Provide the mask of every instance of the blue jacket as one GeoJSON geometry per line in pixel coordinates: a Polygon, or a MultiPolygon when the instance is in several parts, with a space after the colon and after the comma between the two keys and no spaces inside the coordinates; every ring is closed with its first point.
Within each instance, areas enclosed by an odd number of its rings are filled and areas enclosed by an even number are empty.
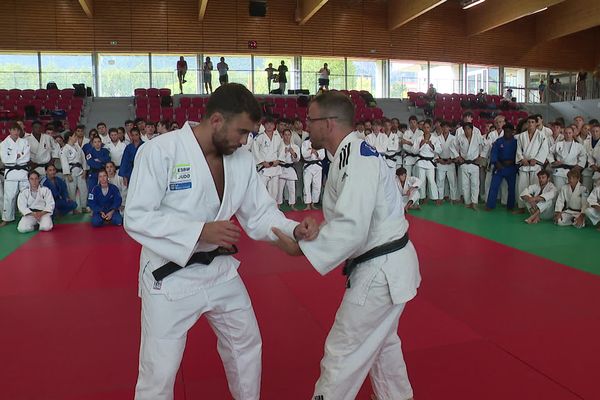
{"type": "Polygon", "coordinates": [[[128,144],[125,149],[123,155],[118,173],[118,175],[126,178],[129,180],[131,176],[133,170],[135,157],[139,148],[144,143],[143,140],[137,148],[133,143],[128,144]]]}
{"type": "Polygon", "coordinates": [[[96,174],[99,170],[105,168],[106,163],[110,161],[110,152],[105,148],[101,148],[99,151],[92,147],[86,155],[86,160],[88,165],[90,169],[90,174],[96,174]]]}
{"type": "Polygon", "coordinates": [[[513,137],[514,138],[509,141],[503,137],[499,137],[493,145],[491,151],[490,162],[492,166],[495,166],[496,162],[500,162],[510,160],[514,162],[516,158],[517,146],[517,139],[513,137]]]}
{"type": "Polygon", "coordinates": [[[102,192],[102,188],[99,184],[94,187],[89,194],[88,199],[88,206],[92,209],[93,213],[108,212],[112,210],[118,210],[122,203],[122,199],[118,188],[114,185],[109,183],[109,189],[107,194],[105,196],[102,192]]]}
{"type": "Polygon", "coordinates": [[[45,178],[42,185],[48,188],[52,193],[53,197],[55,201],[61,200],[65,201],[69,199],[66,183],[64,180],[57,176],[55,178],[55,183],[51,182],[49,178],[45,178]]]}

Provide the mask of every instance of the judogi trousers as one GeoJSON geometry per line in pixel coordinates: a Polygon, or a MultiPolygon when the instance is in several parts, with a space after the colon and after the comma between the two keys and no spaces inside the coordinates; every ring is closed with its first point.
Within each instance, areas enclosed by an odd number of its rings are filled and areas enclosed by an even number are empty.
{"type": "Polygon", "coordinates": [[[473,204],[477,205],[479,196],[479,166],[476,164],[463,164],[458,168],[460,169],[462,185],[462,192],[465,204],[468,205],[473,204]]]}
{"type": "Polygon", "coordinates": [[[277,195],[279,188],[279,175],[271,176],[266,176],[262,174],[260,174],[263,181],[266,187],[268,192],[275,201],[277,199],[277,195]]]}
{"type": "MultiPolygon", "coordinates": [[[[539,165],[525,167],[533,170],[529,171],[524,171],[522,166],[519,170],[518,174],[517,193],[521,193],[529,186],[538,183],[537,173],[543,168],[539,165]]],[[[525,208],[525,204],[523,200],[519,196],[518,201],[518,208],[525,208]]]]}
{"type": "MultiPolygon", "coordinates": [[[[550,220],[553,218],[554,212],[554,206],[553,201],[543,201],[536,204],[536,205],[540,212],[540,219],[545,220],[550,220]]],[[[531,214],[532,212],[532,207],[529,203],[525,203],[527,209],[531,214]]]]}
{"type": "Polygon", "coordinates": [[[318,165],[315,164],[306,166],[303,173],[304,199],[305,204],[317,203],[319,202],[322,184],[322,167],[318,165]]]}
{"type": "Polygon", "coordinates": [[[188,331],[204,314],[217,337],[217,348],[223,363],[232,397],[236,400],[258,400],[260,393],[261,367],[261,339],[258,326],[248,294],[240,276],[213,287],[207,288],[196,294],[176,300],[170,300],[164,295],[152,295],[142,283],[142,330],[138,378],[135,396],[135,400],[173,400],[173,390],[175,379],[184,351],[188,331]]]}
{"type": "Polygon", "coordinates": [[[380,270],[371,282],[365,303],[361,305],[350,302],[345,296],[336,314],[335,321],[325,343],[325,354],[321,362],[321,375],[315,386],[314,398],[319,399],[319,394],[326,400],[354,400],[369,372],[374,391],[378,400],[406,400],[414,395],[410,384],[398,334],[399,319],[405,307],[405,303],[393,305],[388,286],[388,282],[384,272],[380,270]]]}
{"type": "Polygon", "coordinates": [[[4,180],[4,196],[3,207],[2,220],[8,222],[15,221],[16,203],[18,195],[22,190],[29,187],[29,181],[26,179],[22,180],[4,180]]]}
{"type": "Polygon", "coordinates": [[[585,211],[585,213],[587,217],[594,226],[598,224],[600,221],[600,211],[590,206],[585,211]]]}
{"type": "Polygon", "coordinates": [[[437,169],[436,183],[437,185],[439,198],[442,199],[446,196],[445,189],[445,183],[447,178],[449,189],[449,195],[451,200],[459,200],[457,181],[456,170],[455,164],[438,164],[437,169]]]}
{"type": "Polygon", "coordinates": [[[289,205],[294,205],[296,202],[296,180],[292,180],[281,178],[279,178],[278,185],[278,191],[276,201],[279,206],[283,203],[283,198],[284,190],[287,186],[288,194],[288,201],[289,205]]]}
{"type": "Polygon", "coordinates": [[[72,176],[73,180],[71,183],[67,178],[66,180],[67,188],[70,199],[74,199],[77,204],[77,209],[81,209],[86,207],[87,203],[88,193],[87,184],[82,174],[78,176],[72,176]],[[77,191],[79,191],[79,195],[77,197],[77,191]]]}
{"type": "MultiPolygon", "coordinates": [[[[576,217],[581,213],[578,211],[566,210],[561,213],[561,216],[557,222],[558,227],[559,226],[574,226],[575,221],[576,217]]],[[[585,218],[582,226],[576,228],[581,228],[585,227],[585,218]]]]}
{"type": "Polygon", "coordinates": [[[507,208],[510,209],[514,208],[516,199],[515,198],[515,190],[516,176],[517,172],[515,166],[508,166],[499,170],[494,170],[487,173],[491,176],[491,181],[486,204],[487,207],[492,209],[496,207],[496,203],[498,198],[498,193],[502,184],[506,182],[508,191],[507,203],[507,208]]]}
{"type": "Polygon", "coordinates": [[[439,196],[437,183],[435,177],[435,173],[436,169],[432,168],[426,169],[416,166],[416,175],[422,183],[419,189],[421,199],[425,199],[427,194],[427,188],[429,188],[429,200],[437,200],[440,198],[439,196]]]}
{"type": "Polygon", "coordinates": [[[17,228],[18,232],[22,233],[26,233],[34,231],[35,226],[39,224],[39,231],[49,231],[53,228],[52,215],[50,214],[44,214],[38,222],[33,215],[26,215],[22,217],[18,224],[17,228]]]}

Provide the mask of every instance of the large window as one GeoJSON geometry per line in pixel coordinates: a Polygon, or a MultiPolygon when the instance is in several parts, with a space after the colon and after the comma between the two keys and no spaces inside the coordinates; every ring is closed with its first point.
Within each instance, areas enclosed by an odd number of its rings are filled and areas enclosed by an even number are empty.
{"type": "Polygon", "coordinates": [[[37,53],[33,53],[29,54],[25,53],[14,54],[6,53],[0,53],[0,88],[9,89],[15,88],[20,89],[34,89],[39,88],[39,79],[38,58],[37,53]]]}
{"type": "Polygon", "coordinates": [[[547,77],[547,71],[530,71],[529,76],[527,88],[528,90],[528,103],[544,103],[546,100],[547,77]],[[542,83],[546,86],[540,91],[540,86],[542,83]]]}
{"type": "MultiPolygon", "coordinates": [[[[294,58],[290,56],[254,56],[254,93],[259,94],[264,94],[268,93],[268,85],[267,72],[264,71],[270,63],[277,70],[282,60],[288,68],[287,81],[287,89],[295,89],[299,88],[298,82],[299,76],[297,68],[294,62],[294,58]]],[[[271,82],[271,90],[279,88],[278,82],[271,82]]]]}
{"type": "Polygon", "coordinates": [[[427,62],[419,61],[402,61],[390,60],[390,97],[395,98],[406,98],[408,92],[426,92],[428,87],[428,79],[427,72],[428,66],[427,62]]]}
{"type": "Polygon", "coordinates": [[[347,74],[348,90],[365,90],[370,92],[374,97],[383,98],[383,61],[352,59],[347,59],[347,74]]]}
{"type": "Polygon", "coordinates": [[[478,93],[481,88],[488,94],[493,95],[499,95],[499,67],[495,67],[480,65],[475,65],[467,64],[466,81],[466,89],[467,93],[474,94],[478,93]]]}
{"type": "Polygon", "coordinates": [[[512,89],[512,95],[516,100],[518,102],[525,102],[526,95],[525,94],[525,69],[520,68],[504,67],[504,90],[512,89]]]}
{"type": "Polygon", "coordinates": [[[219,74],[217,69],[217,65],[220,61],[221,56],[225,58],[225,63],[229,66],[228,74],[229,82],[241,83],[242,84],[251,90],[252,88],[252,77],[251,56],[221,55],[206,54],[203,58],[210,57],[213,65],[212,80],[213,89],[219,86],[219,74]]]}
{"type": "Polygon", "coordinates": [[[438,93],[459,93],[463,92],[462,83],[461,64],[457,64],[440,62],[430,62],[430,83],[434,85],[438,93]]]}
{"type": "Polygon", "coordinates": [[[180,54],[174,55],[152,54],[152,86],[156,88],[169,88],[173,94],[179,93],[179,87],[176,68],[180,56],[183,56],[188,66],[188,71],[185,77],[186,82],[183,86],[183,93],[198,93],[198,75],[197,56],[194,54],[180,54]]]}
{"type": "MultiPolygon", "coordinates": [[[[307,89],[312,93],[316,93],[319,87],[318,84],[319,72],[326,62],[330,71],[329,80],[330,78],[329,89],[346,89],[345,68],[345,60],[342,58],[331,58],[327,59],[319,57],[302,57],[302,88],[307,89]]],[[[352,79],[358,79],[359,84],[361,79],[357,76],[353,76],[352,79]]]]}
{"type": "Polygon", "coordinates": [[[150,86],[149,65],[149,57],[147,54],[141,55],[100,54],[98,59],[99,71],[99,80],[98,84],[99,90],[99,96],[112,97],[132,96],[135,88],[147,88],[150,86]]]}
{"type": "Polygon", "coordinates": [[[93,66],[92,57],[91,53],[75,54],[65,54],[43,53],[41,55],[42,85],[44,88],[47,83],[51,81],[56,83],[59,89],[68,88],[72,88],[74,84],[78,84],[82,83],[89,87],[94,87],[93,66]]]}

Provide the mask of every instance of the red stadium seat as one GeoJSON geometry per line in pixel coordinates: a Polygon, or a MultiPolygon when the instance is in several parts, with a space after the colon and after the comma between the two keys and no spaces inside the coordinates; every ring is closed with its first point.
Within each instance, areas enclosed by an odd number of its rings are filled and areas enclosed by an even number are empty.
{"type": "Polygon", "coordinates": [[[180,101],[180,106],[184,108],[188,108],[191,106],[192,102],[192,98],[188,97],[182,97],[178,100],[180,101]]]}
{"type": "Polygon", "coordinates": [[[167,88],[163,88],[159,89],[159,96],[171,96],[171,89],[167,88]]]}
{"type": "Polygon", "coordinates": [[[134,96],[138,97],[139,96],[147,96],[147,89],[143,88],[138,88],[134,89],[134,96]]]}
{"type": "Polygon", "coordinates": [[[204,104],[204,101],[202,97],[193,97],[191,101],[192,106],[194,107],[198,107],[204,104]]]}
{"type": "Polygon", "coordinates": [[[161,111],[162,119],[171,121],[172,120],[173,120],[174,113],[173,108],[169,107],[164,107],[166,108],[162,108],[161,111]]]}
{"type": "Polygon", "coordinates": [[[68,88],[60,90],[60,94],[61,98],[72,98],[74,95],[75,90],[71,88],[68,88]]]}
{"type": "Polygon", "coordinates": [[[147,89],[147,96],[150,97],[159,97],[160,93],[160,90],[156,88],[151,88],[147,89]]]}

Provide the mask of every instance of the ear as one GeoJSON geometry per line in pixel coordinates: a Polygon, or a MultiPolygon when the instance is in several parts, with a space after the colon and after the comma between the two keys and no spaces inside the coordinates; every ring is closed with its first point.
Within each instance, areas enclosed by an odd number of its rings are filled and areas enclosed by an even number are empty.
{"type": "Polygon", "coordinates": [[[215,112],[210,116],[209,121],[211,127],[219,129],[220,128],[221,128],[224,122],[224,117],[221,113],[217,112],[215,112]]]}

